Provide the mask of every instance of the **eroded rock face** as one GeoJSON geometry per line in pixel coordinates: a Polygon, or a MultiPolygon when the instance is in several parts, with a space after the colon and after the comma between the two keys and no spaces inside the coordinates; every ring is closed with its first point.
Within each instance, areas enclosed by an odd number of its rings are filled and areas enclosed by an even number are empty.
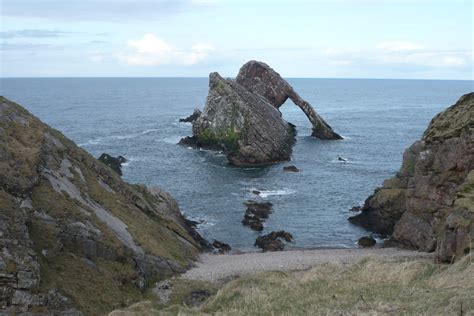
{"type": "Polygon", "coordinates": [[[193,136],[184,138],[180,141],[181,145],[223,151],[231,164],[238,166],[254,166],[270,164],[281,161],[290,160],[296,133],[294,126],[284,120],[278,109],[287,98],[291,98],[306,113],[313,125],[313,136],[325,139],[337,139],[341,138],[321,119],[310,105],[299,97],[289,84],[267,65],[263,63],[252,61],[243,66],[236,80],[224,79],[217,73],[211,73],[209,77],[209,91],[205,107],[202,113],[193,124],[193,136]]]}
{"type": "Polygon", "coordinates": [[[284,241],[287,242],[293,242],[293,236],[289,233],[285,231],[273,231],[266,235],[257,237],[255,242],[255,246],[261,248],[263,252],[272,251],[280,251],[284,250],[285,245],[284,241]]]}
{"type": "Polygon", "coordinates": [[[127,184],[120,179],[119,175],[87,153],[57,131],[44,124],[20,106],[0,96],[0,309],[8,314],[27,312],[74,315],[82,312],[88,315],[104,314],[113,309],[141,298],[143,291],[154,281],[186,270],[205,243],[182,216],[175,200],[168,194],[158,189],[151,189],[144,186],[127,184]]]}
{"type": "Polygon", "coordinates": [[[106,153],[102,153],[100,157],[97,159],[109,167],[116,172],[121,176],[122,176],[122,164],[127,162],[126,158],[122,156],[113,157],[106,153]]]}
{"type": "Polygon", "coordinates": [[[422,138],[405,151],[402,166],[396,176],[385,181],[382,187],[366,200],[361,214],[351,217],[350,221],[377,233],[392,235],[392,239],[400,244],[425,251],[436,251],[439,261],[452,261],[471,251],[474,237],[474,92],[461,97],[457,103],[434,117],[422,138]]]}

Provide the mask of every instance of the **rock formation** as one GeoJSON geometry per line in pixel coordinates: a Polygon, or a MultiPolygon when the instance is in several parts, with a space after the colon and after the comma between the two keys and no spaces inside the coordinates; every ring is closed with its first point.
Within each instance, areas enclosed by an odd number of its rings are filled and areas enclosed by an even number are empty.
{"type": "Polygon", "coordinates": [[[301,108],[312,124],[313,128],[312,136],[322,139],[342,139],[342,137],[333,131],[331,127],[319,116],[311,105],[299,96],[289,83],[283,79],[280,75],[265,63],[256,61],[249,61],[241,67],[235,81],[255,94],[262,96],[272,105],[277,109],[281,107],[288,98],[292,100],[294,104],[301,108]]]}
{"type": "Polygon", "coordinates": [[[180,144],[187,146],[217,150],[223,150],[231,164],[238,166],[252,166],[269,164],[290,159],[293,143],[294,145],[296,132],[293,125],[286,122],[278,109],[287,98],[291,98],[306,113],[313,125],[313,136],[325,139],[341,139],[338,135],[322,120],[308,103],[300,98],[288,83],[281,78],[279,74],[264,63],[252,61],[242,67],[236,80],[224,79],[217,73],[211,73],[209,79],[209,91],[205,107],[201,115],[193,124],[193,136],[181,139],[180,144]]]}
{"type": "Polygon", "coordinates": [[[286,242],[293,242],[293,236],[289,233],[285,231],[273,231],[266,235],[257,237],[255,242],[255,246],[261,248],[263,252],[272,251],[280,251],[284,250],[285,244],[282,240],[286,242]]]}
{"type": "Polygon", "coordinates": [[[19,314],[24,312],[73,315],[83,313],[89,315],[105,314],[109,311],[142,298],[142,293],[155,281],[185,270],[191,263],[205,243],[189,225],[181,214],[175,200],[168,194],[158,189],[124,183],[117,173],[98,161],[59,132],[47,126],[20,106],[0,96],[0,310],[8,314],[19,314]]]}
{"type": "Polygon", "coordinates": [[[402,166],[396,176],[385,181],[382,187],[366,200],[361,213],[348,219],[353,223],[380,234],[391,235],[393,240],[403,245],[429,252],[435,251],[439,261],[452,261],[472,251],[474,235],[474,92],[461,97],[456,104],[435,116],[424,133],[422,139],[410,146],[404,153],[402,166]]]}
{"type": "Polygon", "coordinates": [[[179,122],[189,122],[191,123],[197,120],[201,114],[201,111],[197,108],[196,108],[191,115],[185,118],[179,119],[179,122]]]}
{"type": "Polygon", "coordinates": [[[263,231],[263,226],[264,220],[268,218],[272,211],[273,204],[269,202],[264,202],[260,203],[255,201],[249,201],[244,203],[247,207],[242,224],[249,227],[253,230],[258,231],[263,231]]]}
{"type": "Polygon", "coordinates": [[[100,157],[97,159],[109,167],[116,172],[121,176],[122,176],[122,164],[127,162],[126,158],[122,157],[124,156],[113,157],[108,154],[104,153],[102,153],[100,157]]]}

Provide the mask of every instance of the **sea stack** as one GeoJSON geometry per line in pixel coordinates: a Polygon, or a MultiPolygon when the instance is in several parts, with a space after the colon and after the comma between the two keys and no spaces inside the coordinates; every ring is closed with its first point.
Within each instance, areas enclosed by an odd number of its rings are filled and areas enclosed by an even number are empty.
{"type": "Polygon", "coordinates": [[[284,120],[278,108],[289,98],[305,112],[313,126],[313,136],[323,139],[342,139],[314,110],[309,103],[303,100],[285,80],[264,62],[250,61],[241,68],[236,79],[225,79],[215,72],[209,75],[209,91],[206,103],[202,113],[193,124],[193,136],[181,139],[180,144],[194,147],[221,150],[225,153],[229,162],[237,166],[254,166],[270,164],[281,161],[290,160],[293,145],[294,145],[296,132],[294,126],[284,120]]]}
{"type": "Polygon", "coordinates": [[[375,190],[374,194],[366,200],[361,213],[348,219],[353,223],[380,234],[391,235],[392,240],[406,246],[428,252],[435,251],[438,261],[451,262],[471,252],[473,248],[474,230],[474,92],[461,97],[456,104],[435,116],[424,133],[422,139],[415,142],[404,153],[402,166],[396,176],[385,181],[382,187],[375,190]]]}

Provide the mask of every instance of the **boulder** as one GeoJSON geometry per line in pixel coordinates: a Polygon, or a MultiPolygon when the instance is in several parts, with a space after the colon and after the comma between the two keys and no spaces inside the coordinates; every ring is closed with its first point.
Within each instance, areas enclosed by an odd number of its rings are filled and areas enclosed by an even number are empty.
{"type": "Polygon", "coordinates": [[[275,98],[265,91],[273,89],[282,93],[293,99],[305,112],[313,123],[313,135],[326,139],[337,139],[341,138],[316,114],[313,108],[296,94],[286,81],[264,63],[250,62],[243,66],[236,80],[222,78],[218,73],[211,73],[209,77],[209,91],[206,103],[202,113],[193,124],[193,136],[183,138],[179,144],[191,147],[223,151],[230,163],[237,166],[256,166],[272,164],[281,161],[290,160],[292,148],[295,142],[296,131],[293,125],[285,121],[278,109],[281,104],[275,102],[275,98]],[[263,80],[261,89],[256,89],[249,83],[263,80]]]}
{"type": "Polygon", "coordinates": [[[221,254],[231,251],[231,246],[228,244],[223,242],[217,241],[219,240],[214,240],[212,244],[212,246],[215,250],[217,252],[221,254]]]}
{"type": "Polygon", "coordinates": [[[348,219],[353,223],[359,225],[371,231],[385,235],[390,235],[393,241],[407,247],[429,252],[436,251],[437,260],[444,262],[451,262],[472,251],[474,235],[474,92],[461,97],[456,104],[435,116],[430,123],[422,138],[409,147],[404,153],[402,165],[396,176],[385,181],[382,187],[377,189],[365,202],[360,214],[348,219]]]}
{"type": "Polygon", "coordinates": [[[376,244],[376,240],[373,237],[369,236],[362,236],[358,241],[358,245],[365,248],[368,247],[372,247],[376,244]]]}
{"type": "Polygon", "coordinates": [[[113,157],[106,153],[102,153],[100,157],[97,159],[109,167],[113,170],[119,175],[122,176],[122,164],[127,162],[126,158],[122,156],[113,157]]]}
{"type": "Polygon", "coordinates": [[[266,235],[257,237],[255,242],[255,246],[261,248],[263,252],[272,251],[282,251],[286,244],[282,241],[289,242],[293,242],[293,236],[289,233],[285,231],[273,231],[266,235]]]}

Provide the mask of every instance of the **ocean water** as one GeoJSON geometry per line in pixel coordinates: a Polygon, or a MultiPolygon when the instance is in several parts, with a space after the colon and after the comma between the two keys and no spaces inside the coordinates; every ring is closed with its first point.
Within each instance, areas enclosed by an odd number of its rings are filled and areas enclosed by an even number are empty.
{"type": "Polygon", "coordinates": [[[190,115],[195,107],[203,108],[207,94],[207,78],[70,78],[26,79],[0,79],[0,93],[22,105],[51,126],[59,130],[97,158],[102,152],[125,156],[129,161],[124,167],[124,179],[129,182],[161,187],[172,194],[178,201],[183,212],[192,219],[204,221],[198,227],[205,238],[227,242],[236,250],[254,250],[253,243],[259,234],[240,224],[246,208],[241,204],[250,198],[274,203],[274,212],[267,221],[263,233],[283,229],[294,235],[295,242],[288,247],[309,248],[336,247],[355,247],[357,239],[367,232],[347,222],[352,206],[361,204],[368,195],[387,178],[394,175],[400,166],[404,149],[421,136],[433,116],[456,101],[461,95],[473,90],[473,81],[379,80],[340,79],[288,79],[291,84],[344,139],[340,141],[322,141],[310,137],[311,125],[302,112],[289,101],[281,108],[284,118],[297,126],[298,135],[291,162],[286,162],[263,168],[236,168],[228,165],[224,155],[214,152],[189,149],[176,145],[180,138],[191,134],[191,123],[178,123],[178,119],[190,115]],[[293,164],[303,171],[297,173],[284,173],[281,167],[293,164]],[[253,194],[254,189],[263,193],[260,198],[253,194]],[[338,161],[338,157],[346,158],[347,162],[338,161]]]}

